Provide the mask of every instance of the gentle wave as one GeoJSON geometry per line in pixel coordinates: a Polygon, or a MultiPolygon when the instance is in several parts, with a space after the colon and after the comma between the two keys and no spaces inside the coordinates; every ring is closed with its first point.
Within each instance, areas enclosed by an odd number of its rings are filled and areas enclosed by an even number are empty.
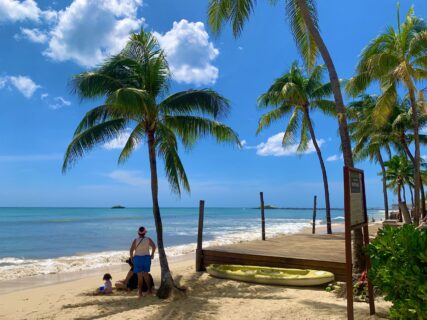
{"type": "MultiPolygon", "coordinates": [[[[128,250],[124,251],[111,251],[55,258],[51,259],[25,259],[8,257],[0,259],[0,280],[10,280],[39,275],[55,274],[66,272],[75,272],[93,269],[101,267],[117,265],[124,263],[128,256],[128,250]]],[[[255,240],[260,238],[260,230],[259,226],[248,227],[244,232],[214,232],[210,234],[216,235],[213,240],[203,242],[203,247],[224,245],[246,241],[255,240]]],[[[283,234],[287,234],[299,232],[303,229],[311,226],[309,220],[301,219],[300,222],[295,222],[291,224],[289,222],[272,225],[266,227],[266,236],[271,238],[283,234]]],[[[187,244],[174,246],[166,248],[167,256],[174,257],[186,254],[192,252],[196,249],[196,242],[187,244]]]]}

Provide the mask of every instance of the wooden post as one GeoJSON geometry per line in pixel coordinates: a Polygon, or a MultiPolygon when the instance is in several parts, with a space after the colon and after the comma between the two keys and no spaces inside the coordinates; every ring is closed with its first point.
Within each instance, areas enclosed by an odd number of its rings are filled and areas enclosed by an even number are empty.
{"type": "Polygon", "coordinates": [[[262,235],[262,240],[265,240],[265,222],[264,205],[264,201],[263,192],[260,192],[260,201],[261,217],[262,235]]]}
{"type": "Polygon", "coordinates": [[[196,259],[196,272],[205,271],[204,265],[203,262],[203,250],[202,246],[203,238],[203,232],[204,212],[205,200],[200,200],[199,207],[199,213],[198,234],[197,240],[196,259]]]}
{"type": "Polygon", "coordinates": [[[350,204],[350,197],[349,199],[350,192],[349,173],[349,169],[346,165],[344,168],[344,197],[345,231],[345,244],[346,266],[346,287],[347,309],[347,320],[354,320],[353,301],[353,290],[352,267],[352,257],[351,234],[351,227],[350,204]]]}
{"type": "Polygon", "coordinates": [[[312,234],[315,234],[316,215],[317,205],[317,195],[315,195],[314,198],[313,215],[312,232],[312,234]]]}

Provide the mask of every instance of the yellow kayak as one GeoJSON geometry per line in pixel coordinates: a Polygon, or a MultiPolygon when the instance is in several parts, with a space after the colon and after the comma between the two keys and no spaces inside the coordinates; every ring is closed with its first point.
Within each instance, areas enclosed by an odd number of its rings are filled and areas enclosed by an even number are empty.
{"type": "Polygon", "coordinates": [[[315,286],[325,284],[334,280],[334,276],[331,272],[315,270],[278,268],[257,266],[230,265],[212,264],[206,268],[209,274],[215,277],[262,284],[264,284],[298,286],[315,286]]]}

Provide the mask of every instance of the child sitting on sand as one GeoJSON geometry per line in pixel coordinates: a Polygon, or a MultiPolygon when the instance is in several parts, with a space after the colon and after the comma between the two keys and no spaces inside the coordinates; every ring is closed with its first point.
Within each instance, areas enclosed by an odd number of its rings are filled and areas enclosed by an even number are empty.
{"type": "Polygon", "coordinates": [[[112,277],[109,273],[105,273],[107,274],[104,274],[103,279],[105,281],[103,286],[99,287],[97,291],[98,294],[108,294],[112,293],[112,284],[111,279],[112,281],[112,277]]]}

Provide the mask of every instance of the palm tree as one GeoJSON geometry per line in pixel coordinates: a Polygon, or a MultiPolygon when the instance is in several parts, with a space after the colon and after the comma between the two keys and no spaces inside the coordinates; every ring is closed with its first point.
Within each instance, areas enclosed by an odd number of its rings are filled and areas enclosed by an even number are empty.
{"type": "Polygon", "coordinates": [[[362,52],[356,71],[356,75],[347,83],[347,90],[354,95],[362,93],[373,81],[379,81],[382,93],[377,102],[376,107],[377,119],[385,122],[398,98],[397,90],[398,84],[402,84],[407,88],[412,111],[412,126],[414,134],[415,154],[414,158],[415,162],[414,178],[415,214],[414,221],[418,225],[420,214],[420,152],[419,129],[419,112],[416,99],[417,90],[416,83],[420,80],[427,78],[427,26],[423,20],[415,16],[411,7],[403,23],[398,22],[398,29],[396,30],[392,27],[388,27],[385,32],[376,37],[362,52]]]}
{"type": "Polygon", "coordinates": [[[350,103],[347,110],[349,119],[353,120],[349,124],[350,135],[355,144],[353,151],[354,158],[356,161],[368,159],[371,161],[378,162],[381,168],[382,176],[383,191],[385,214],[385,219],[389,219],[387,187],[386,176],[386,171],[384,161],[381,153],[381,149],[386,148],[392,142],[388,133],[388,127],[384,126],[376,126],[373,120],[373,112],[374,112],[378,97],[374,95],[362,95],[359,99],[350,103]]]}
{"type": "Polygon", "coordinates": [[[185,147],[190,147],[201,137],[212,135],[217,141],[240,144],[237,135],[228,127],[212,119],[227,115],[230,106],[227,100],[212,90],[191,90],[180,92],[167,96],[170,74],[165,56],[154,36],[141,30],[140,34],[133,34],[124,49],[117,55],[110,58],[95,70],[75,76],[72,83],[75,91],[82,99],[105,97],[105,103],[87,112],[75,131],[74,136],[66,151],[63,167],[64,172],[88,151],[98,144],[106,142],[122,133],[127,128],[132,128],[130,135],[119,157],[119,163],[124,163],[141,142],[147,142],[150,169],[152,202],[161,270],[161,284],[157,294],[163,299],[169,296],[175,286],[169,268],[163,238],[163,228],[158,198],[157,156],[163,159],[166,174],[173,192],[180,194],[182,188],[190,192],[188,179],[178,153],[178,138],[185,147]]]}
{"type": "MultiPolygon", "coordinates": [[[[329,73],[329,77],[334,98],[343,155],[345,165],[350,167],[354,166],[350,139],[348,131],[346,113],[340,86],[340,82],[333,61],[320,33],[318,24],[317,11],[315,0],[284,0],[285,4],[286,12],[295,41],[298,48],[306,63],[308,69],[311,69],[315,64],[318,53],[320,53],[329,73]]],[[[234,36],[239,36],[243,29],[245,23],[254,9],[257,0],[210,0],[208,10],[208,22],[213,32],[218,34],[225,23],[230,22],[234,36]]],[[[365,260],[363,250],[363,235],[361,229],[356,229],[354,232],[353,250],[355,254],[353,262],[356,271],[360,273],[365,269],[365,260]]],[[[269,3],[273,5],[277,4],[278,0],[268,0],[269,3]]]]}
{"type": "MultiPolygon", "coordinates": [[[[399,209],[402,205],[406,206],[406,195],[405,198],[405,204],[402,200],[401,191],[404,190],[406,184],[411,188],[414,184],[414,173],[413,175],[414,168],[413,164],[407,159],[406,155],[399,155],[393,156],[391,160],[385,162],[386,170],[386,178],[388,182],[388,186],[394,190],[398,197],[399,209]]],[[[410,223],[411,220],[410,216],[405,216],[405,223],[410,223]]],[[[407,213],[407,210],[403,210],[403,214],[407,213]]]]}
{"type": "Polygon", "coordinates": [[[319,161],[321,167],[324,187],[326,212],[327,230],[328,234],[332,234],[329,192],[327,174],[320,148],[317,141],[310,113],[311,111],[316,109],[320,110],[326,114],[335,115],[335,102],[325,99],[332,94],[330,84],[324,84],[322,81],[324,66],[318,66],[314,67],[309,75],[305,75],[303,70],[299,67],[297,62],[294,62],[289,71],[279,78],[275,80],[267,92],[261,95],[258,101],[260,107],[274,106],[273,110],[268,112],[261,117],[257,131],[257,134],[263,129],[269,126],[273,121],[278,120],[286,115],[291,114],[283,139],[283,146],[294,143],[298,129],[300,132],[300,139],[297,151],[302,152],[306,151],[309,145],[310,138],[316,150],[319,161]]]}

